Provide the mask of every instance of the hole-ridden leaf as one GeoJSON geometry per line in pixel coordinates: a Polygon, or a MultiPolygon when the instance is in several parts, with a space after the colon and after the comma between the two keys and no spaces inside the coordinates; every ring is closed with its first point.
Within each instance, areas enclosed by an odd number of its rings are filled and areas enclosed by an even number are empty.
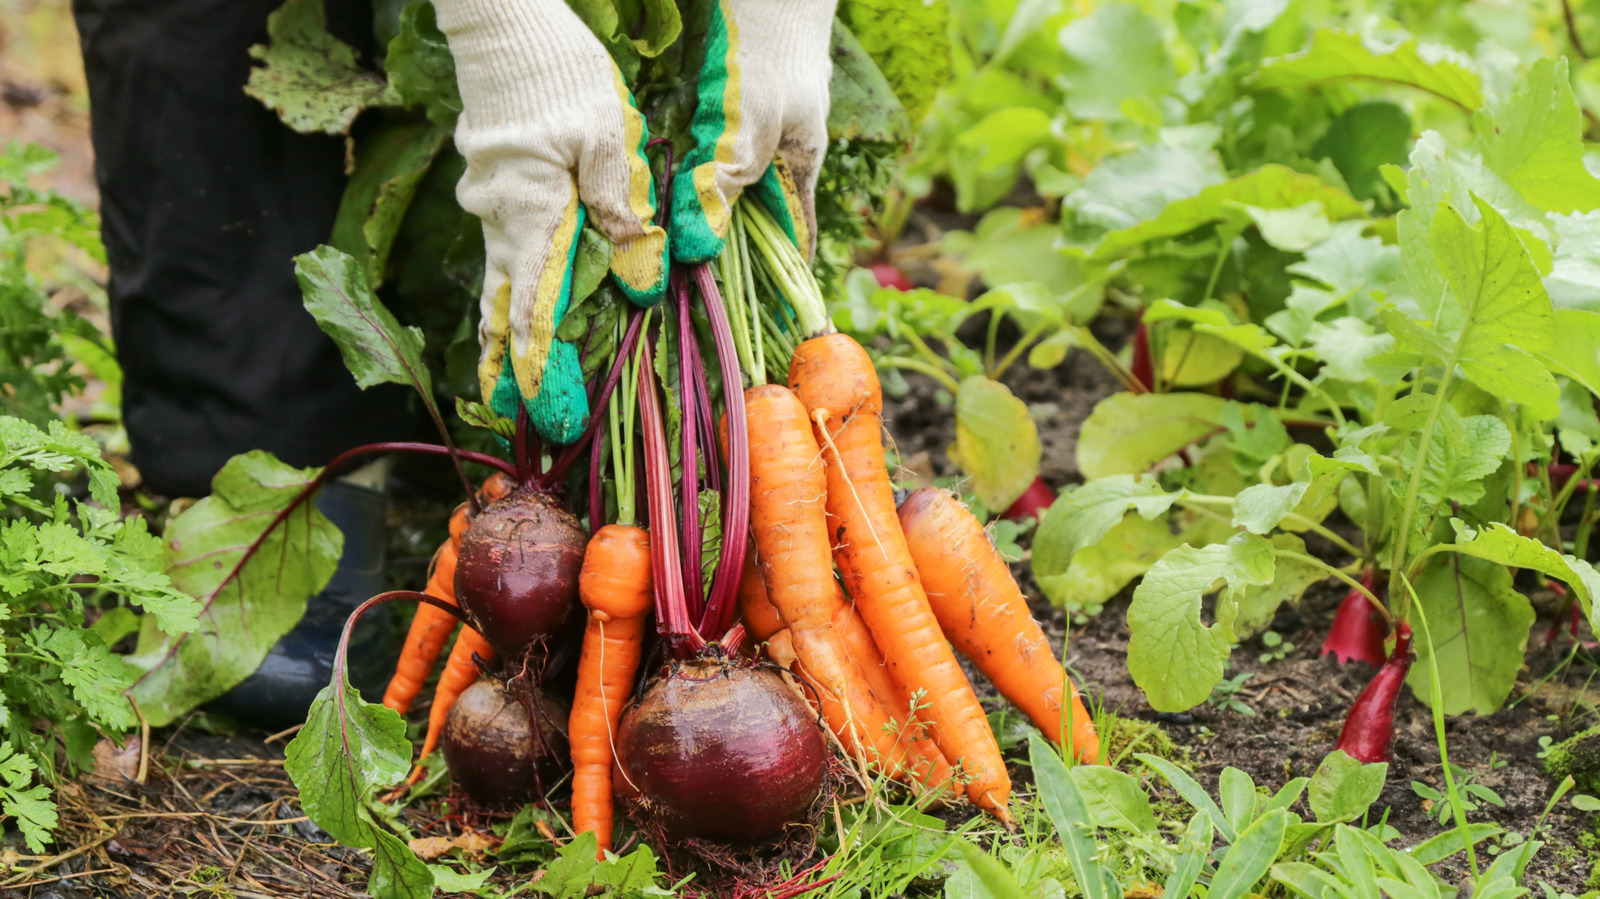
{"type": "Polygon", "coordinates": [[[1257,535],[1239,534],[1226,543],[1197,548],[1185,546],[1175,549],[1152,566],[1135,592],[1126,617],[1131,634],[1128,652],[1128,667],[1136,683],[1144,690],[1152,707],[1160,711],[1181,712],[1203,702],[1223,675],[1235,636],[1233,625],[1237,612],[1239,592],[1249,585],[1264,585],[1273,579],[1275,562],[1272,544],[1257,535]],[[1202,600],[1219,580],[1227,583],[1217,599],[1213,625],[1207,626],[1201,620],[1202,600]]]}
{"type": "Polygon", "coordinates": [[[1093,480],[1116,474],[1143,474],[1160,461],[1192,444],[1222,430],[1221,417],[1226,400],[1206,394],[1138,394],[1116,393],[1098,403],[1081,427],[1076,450],[1077,467],[1086,479],[1093,480]]]}
{"type": "Polygon", "coordinates": [[[1475,530],[1457,519],[1450,519],[1457,541],[1450,549],[1509,567],[1534,569],[1568,584],[1587,615],[1593,620],[1595,595],[1600,592],[1600,573],[1588,562],[1571,555],[1558,552],[1538,540],[1522,536],[1504,524],[1492,523],[1480,530],[1475,530]]]}
{"type": "Polygon", "coordinates": [[[1037,734],[1030,737],[1029,758],[1035,775],[1039,796],[1058,834],[1084,899],[1114,899],[1121,896],[1121,890],[1112,874],[1096,860],[1095,827],[1087,805],[1069,770],[1055,750],[1037,734]]]}
{"type": "Polygon", "coordinates": [[[1364,764],[1338,749],[1324,758],[1310,781],[1308,801],[1317,821],[1324,824],[1354,820],[1361,817],[1380,796],[1386,781],[1388,763],[1364,764]]]}
{"type": "Polygon", "coordinates": [[[371,850],[373,868],[366,890],[377,899],[425,899],[434,895],[434,875],[400,837],[379,826],[366,806],[378,791],[404,778],[410,764],[411,745],[405,736],[405,723],[399,714],[384,706],[365,702],[347,680],[342,654],[337,658],[332,681],[319,693],[308,714],[306,724],[286,748],[285,767],[300,794],[300,802],[305,814],[343,846],[371,850]]]}
{"type": "MultiPolygon", "coordinates": [[[[1034,539],[1032,564],[1035,575],[1049,594],[1059,602],[1082,601],[1076,594],[1076,583],[1070,579],[1057,583],[1071,568],[1078,553],[1097,544],[1122,522],[1129,511],[1135,511],[1146,521],[1153,521],[1168,511],[1177,498],[1176,494],[1168,494],[1151,476],[1113,475],[1089,482],[1058,499],[1046,514],[1034,539]]],[[[1163,521],[1142,537],[1158,539],[1168,533],[1163,521]]]]}
{"type": "Polygon", "coordinates": [[[948,453],[971,480],[974,491],[989,509],[1003,509],[1011,505],[1037,477],[1042,451],[1036,427],[1025,404],[1003,384],[985,377],[975,376],[962,380],[956,395],[956,441],[948,453]]]}
{"type": "Polygon", "coordinates": [[[1470,60],[1448,46],[1418,42],[1414,37],[1397,44],[1386,45],[1358,33],[1323,27],[1314,33],[1310,47],[1298,53],[1264,61],[1251,81],[1251,87],[1291,89],[1314,87],[1349,81],[1381,81],[1426,91],[1456,104],[1469,111],[1478,109],[1484,103],[1479,78],[1470,60]]]}
{"type": "MultiPolygon", "coordinates": [[[[1444,714],[1451,715],[1467,713],[1489,714],[1501,708],[1516,681],[1535,614],[1528,600],[1513,588],[1511,575],[1503,565],[1470,556],[1449,555],[1431,559],[1414,581],[1416,594],[1430,625],[1431,650],[1436,656],[1444,714]]],[[[1428,641],[1418,641],[1418,659],[1406,680],[1415,695],[1425,703],[1430,703],[1431,670],[1428,641]]]]}
{"type": "Polygon", "coordinates": [[[323,0],[289,0],[268,16],[267,27],[270,44],[251,46],[250,55],[264,65],[252,68],[244,91],[273,110],[291,129],[303,133],[347,134],[357,115],[367,107],[400,105],[400,97],[383,78],[357,65],[356,51],[327,32],[323,0]]]}
{"type": "Polygon", "coordinates": [[[308,597],[323,588],[331,578],[343,549],[343,535],[307,498],[285,515],[290,503],[311,483],[317,471],[292,468],[259,449],[230,459],[212,480],[212,494],[173,519],[165,534],[167,569],[173,585],[200,600],[202,608],[195,631],[177,636],[161,633],[153,615],[144,618],[132,663],[145,671],[130,691],[152,726],[165,725],[193,708],[228,691],[257,669],[269,649],[302,618],[308,597]]]}

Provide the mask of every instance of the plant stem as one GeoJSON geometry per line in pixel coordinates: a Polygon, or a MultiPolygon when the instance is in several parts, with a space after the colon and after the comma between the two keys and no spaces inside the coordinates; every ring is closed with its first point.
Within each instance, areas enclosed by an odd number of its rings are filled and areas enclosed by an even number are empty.
{"type": "Polygon", "coordinates": [[[727,489],[722,506],[722,539],[720,556],[699,628],[701,634],[715,637],[724,633],[731,626],[739,581],[742,576],[748,540],[749,492],[750,484],[748,435],[743,391],[739,389],[738,367],[731,328],[723,300],[707,265],[694,267],[693,273],[711,325],[724,385],[723,395],[728,431],[727,463],[728,467],[727,489]]]}
{"type": "MultiPolygon", "coordinates": [[[[1391,567],[1391,572],[1398,573],[1405,570],[1406,556],[1409,549],[1410,528],[1414,515],[1422,478],[1438,419],[1445,401],[1446,393],[1445,385],[1441,383],[1434,393],[1435,398],[1420,434],[1418,450],[1401,512],[1400,527],[1394,534],[1395,546],[1391,567]]],[[[1459,341],[1444,369],[1447,374],[1454,371],[1460,352],[1459,341]]]]}
{"type": "MultiPolygon", "coordinates": [[[[1284,516],[1283,521],[1291,523],[1317,534],[1352,556],[1358,559],[1362,558],[1362,552],[1344,538],[1317,522],[1297,513],[1291,512],[1284,516]]],[[[1191,502],[1206,505],[1224,505],[1231,508],[1235,498],[1215,495],[1198,494],[1185,490],[1179,497],[1179,505],[1186,505],[1191,502]]]]}
{"type": "Polygon", "coordinates": [[[594,410],[582,436],[563,452],[562,456],[554,462],[549,472],[542,476],[542,485],[548,488],[559,484],[577,458],[581,456],[583,444],[594,437],[601,421],[602,409],[609,404],[609,400],[623,377],[623,361],[631,353],[647,314],[635,309],[630,314],[628,324],[619,343],[611,368],[595,402],[594,410]]]}
{"type": "Polygon", "coordinates": [[[644,437],[643,449],[646,475],[647,507],[650,522],[652,566],[658,631],[675,655],[698,654],[707,644],[689,620],[681,574],[679,543],[676,527],[670,464],[663,419],[658,398],[649,340],[641,340],[640,345],[641,354],[637,373],[639,410],[644,437]]]}
{"type": "Polygon", "coordinates": [[[998,381],[1006,371],[1043,333],[1050,323],[1042,317],[1033,327],[1029,328],[1017,342],[993,369],[990,375],[991,379],[998,381]]]}
{"type": "Polygon", "coordinates": [[[959,384],[948,373],[922,360],[903,357],[881,357],[876,361],[879,366],[915,371],[929,376],[937,380],[953,394],[959,390],[959,384]]]}
{"type": "Polygon", "coordinates": [[[703,378],[696,384],[692,359],[698,356],[699,349],[695,339],[690,314],[688,285],[680,271],[671,280],[671,292],[676,313],[679,359],[681,422],[680,426],[681,494],[681,527],[682,552],[680,558],[687,614],[691,620],[698,620],[704,601],[701,560],[704,544],[704,534],[700,517],[699,497],[698,414],[700,392],[706,389],[703,378]]]}
{"type": "Polygon", "coordinates": [[[1379,612],[1392,631],[1394,618],[1384,603],[1368,588],[1349,573],[1309,554],[1275,549],[1274,555],[1281,558],[1291,559],[1317,568],[1342,581],[1363,595],[1375,611],[1379,612]]]}

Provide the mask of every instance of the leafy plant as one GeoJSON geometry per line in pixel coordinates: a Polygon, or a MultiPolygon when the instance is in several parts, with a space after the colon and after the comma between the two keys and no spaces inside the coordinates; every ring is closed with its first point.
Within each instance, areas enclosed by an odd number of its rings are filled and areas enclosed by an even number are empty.
{"type": "Polygon", "coordinates": [[[142,517],[121,517],[116,476],[93,440],[55,420],[44,430],[18,418],[0,415],[0,546],[0,791],[0,818],[19,828],[32,852],[43,852],[57,819],[49,794],[58,777],[57,746],[63,750],[69,771],[93,767],[90,751],[100,735],[116,737],[138,724],[138,711],[124,694],[138,673],[109,648],[132,629],[135,609],[168,633],[183,634],[196,629],[199,605],[166,577],[160,540],[150,533],[142,517]],[[87,496],[69,498],[73,481],[87,481],[87,496]]]}

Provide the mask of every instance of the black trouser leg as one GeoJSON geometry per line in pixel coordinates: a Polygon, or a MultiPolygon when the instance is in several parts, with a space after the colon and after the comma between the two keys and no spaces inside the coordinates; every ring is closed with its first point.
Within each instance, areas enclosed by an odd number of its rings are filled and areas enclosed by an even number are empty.
{"type": "MultiPolygon", "coordinates": [[[[358,389],[334,346],[304,309],[291,259],[327,240],[344,185],[344,145],[340,137],[297,135],[242,90],[250,70],[249,45],[266,41],[265,18],[282,0],[73,0],[88,75],[96,175],[100,189],[114,335],[124,372],[124,415],[135,462],[152,492],[175,496],[206,495],[212,475],[234,454],[261,447],[299,466],[324,464],[343,449],[374,440],[403,438],[413,431],[402,387],[358,389]]],[[[333,31],[358,47],[370,42],[371,0],[326,0],[333,31]]]]}

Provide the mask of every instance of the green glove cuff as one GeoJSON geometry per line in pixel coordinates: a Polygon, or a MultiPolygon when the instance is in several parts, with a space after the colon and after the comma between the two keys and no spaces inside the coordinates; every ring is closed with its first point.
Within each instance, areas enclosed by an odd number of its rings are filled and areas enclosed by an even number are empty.
{"type": "MultiPolygon", "coordinates": [[[[589,407],[578,350],[567,342],[554,338],[549,349],[538,395],[531,399],[521,397],[508,353],[490,400],[491,407],[501,416],[516,419],[518,399],[523,401],[533,425],[544,440],[561,445],[571,444],[582,435],[589,416],[589,407]]],[[[580,241],[574,239],[569,250],[565,273],[553,314],[553,327],[558,328],[571,303],[572,273],[580,241]]],[[[577,208],[575,234],[581,233],[586,217],[586,210],[580,203],[577,208]]]]}

